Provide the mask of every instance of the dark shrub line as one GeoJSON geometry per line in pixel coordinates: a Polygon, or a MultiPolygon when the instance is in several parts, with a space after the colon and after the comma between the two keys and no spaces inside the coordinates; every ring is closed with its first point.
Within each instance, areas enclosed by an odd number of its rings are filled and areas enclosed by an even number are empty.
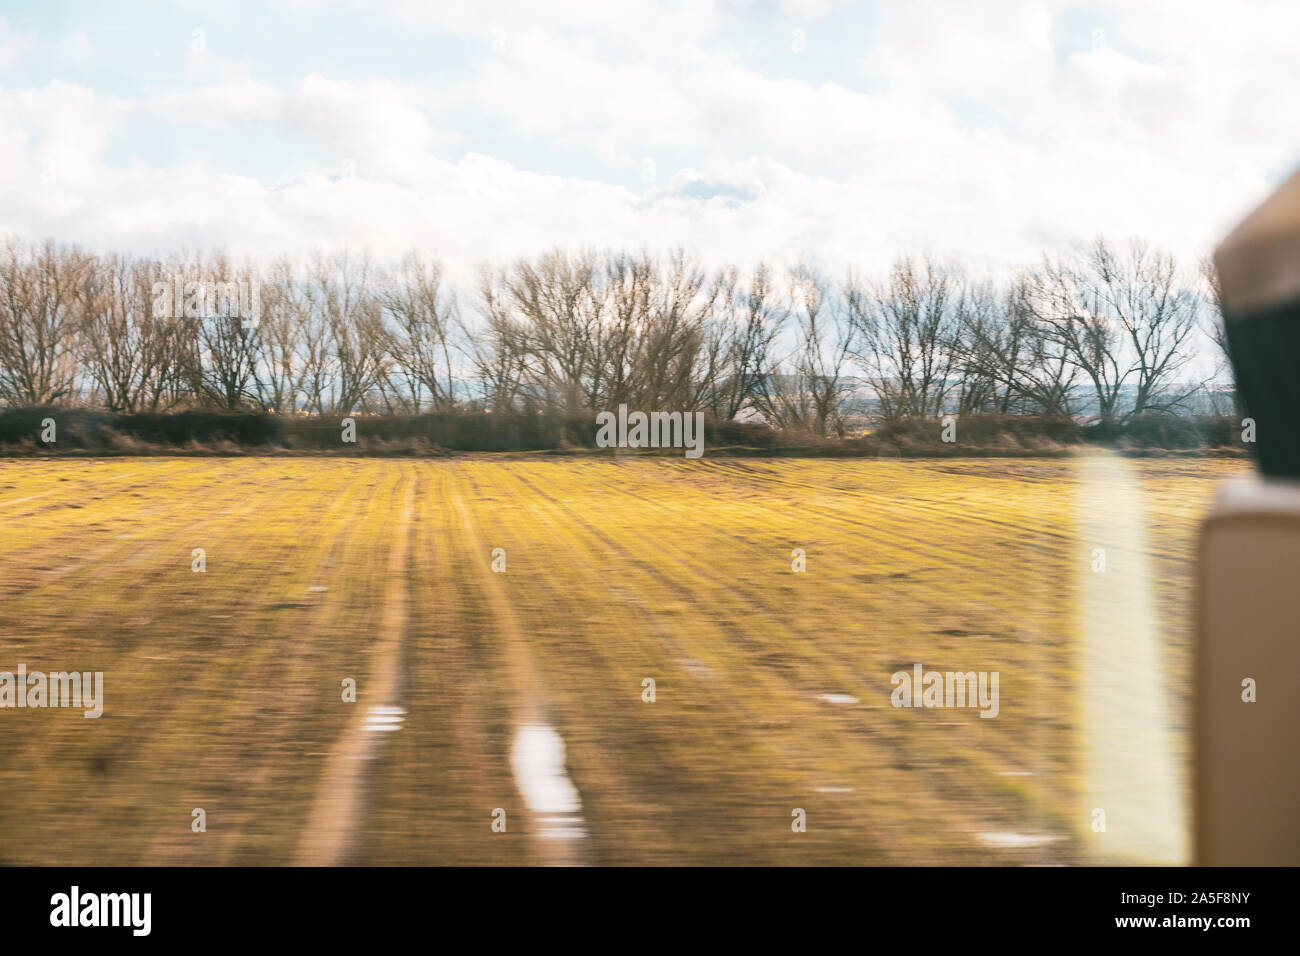
{"type": "MultiPolygon", "coordinates": [[[[6,454],[164,454],[187,453],[256,454],[276,453],[386,455],[462,452],[586,452],[614,455],[624,449],[595,449],[595,417],[548,414],[465,412],[410,415],[356,416],[356,443],[343,442],[342,416],[287,416],[251,411],[190,410],[171,413],[120,413],[78,408],[9,408],[0,410],[0,448],[6,454]],[[56,421],[56,442],[41,442],[42,422],[49,417],[56,421]]],[[[958,418],[955,442],[942,442],[939,420],[904,419],[886,423],[868,433],[840,440],[776,430],[762,425],[706,419],[706,454],[787,453],[826,456],[934,456],[1048,454],[1074,446],[1100,446],[1132,451],[1197,451],[1242,452],[1239,421],[1228,416],[1147,416],[1086,426],[1067,419],[1006,415],[971,415],[958,418]]],[[[680,456],[680,449],[643,449],[635,453],[680,456]]]]}

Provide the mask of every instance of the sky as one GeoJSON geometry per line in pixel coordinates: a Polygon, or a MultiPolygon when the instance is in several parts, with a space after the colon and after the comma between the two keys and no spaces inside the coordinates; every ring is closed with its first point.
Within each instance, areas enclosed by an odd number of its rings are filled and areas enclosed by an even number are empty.
{"type": "Polygon", "coordinates": [[[257,257],[347,246],[390,258],[413,246],[438,254],[455,278],[484,261],[501,261],[558,247],[688,248],[708,263],[805,260],[832,269],[880,270],[901,253],[932,253],[995,275],[1103,234],[1120,240],[1142,235],[1192,264],[1300,163],[1300,133],[1294,79],[1300,3],[1133,0],[948,2],[868,0],[583,0],[450,3],[300,0],[122,3],[4,0],[0,13],[0,233],[144,254],[219,247],[257,257]]]}

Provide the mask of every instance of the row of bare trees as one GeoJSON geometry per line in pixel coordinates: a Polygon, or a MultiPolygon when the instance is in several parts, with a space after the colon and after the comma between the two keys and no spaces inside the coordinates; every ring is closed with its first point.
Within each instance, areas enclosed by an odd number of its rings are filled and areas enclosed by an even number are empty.
{"type": "Polygon", "coordinates": [[[1087,409],[1109,418],[1180,408],[1192,392],[1188,371],[1200,345],[1220,342],[1212,274],[1186,274],[1172,257],[1137,241],[1122,250],[1100,239],[1073,255],[1049,257],[1002,283],[973,277],[953,264],[905,257],[879,278],[852,273],[839,282],[814,266],[705,269],[690,255],[558,250],[501,267],[482,267],[473,286],[453,295],[438,261],[414,252],[388,267],[348,252],[258,266],[215,255],[178,254],[167,261],[91,254],[74,247],[10,241],[0,249],[0,404],[92,403],[116,411],[155,411],[195,405],[280,412],[534,410],[574,415],[624,404],[641,409],[702,410],[722,419],[752,413],[779,427],[834,435],[856,409],[891,418],[989,412],[1064,416],[1087,409]],[[209,292],[256,285],[254,315],[233,293],[214,299],[209,292]]]}

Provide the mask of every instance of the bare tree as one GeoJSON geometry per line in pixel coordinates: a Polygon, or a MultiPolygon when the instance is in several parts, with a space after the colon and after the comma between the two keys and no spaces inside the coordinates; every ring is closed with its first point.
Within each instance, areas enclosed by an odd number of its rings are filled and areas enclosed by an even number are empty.
{"type": "Polygon", "coordinates": [[[1225,402],[1221,390],[1214,388],[1209,390],[1211,406],[1216,414],[1245,414],[1235,387],[1235,377],[1231,362],[1231,353],[1224,321],[1222,296],[1219,275],[1211,258],[1207,256],[1200,261],[1199,270],[1205,289],[1204,300],[1207,304],[1203,331],[1214,347],[1214,364],[1212,377],[1214,381],[1226,381],[1233,384],[1230,393],[1225,402]]]}
{"type": "Polygon", "coordinates": [[[643,357],[643,337],[647,329],[655,285],[655,266],[648,255],[617,253],[606,256],[604,267],[606,306],[599,318],[596,346],[592,351],[595,376],[592,390],[593,400],[609,408],[622,403],[637,404],[639,362],[643,357]]]}
{"type": "MultiPolygon", "coordinates": [[[[619,371],[628,386],[623,392],[640,408],[694,410],[696,403],[695,375],[716,288],[707,287],[705,273],[681,250],[676,250],[662,266],[645,256],[639,271],[642,277],[632,297],[633,316],[629,369],[619,371]]],[[[624,286],[611,281],[613,293],[610,316],[621,312],[618,294],[624,286]]],[[[619,347],[627,347],[626,327],[619,322],[619,347]]],[[[614,355],[614,348],[605,348],[606,362],[614,355]]],[[[614,405],[616,396],[611,388],[608,404],[614,405]]]]}
{"type": "Polygon", "coordinates": [[[489,411],[500,414],[516,409],[523,392],[523,383],[528,363],[526,352],[526,330],[515,319],[509,304],[509,293],[502,288],[504,280],[485,265],[479,272],[479,310],[484,321],[480,328],[470,329],[462,322],[461,326],[469,343],[470,360],[478,378],[481,399],[489,411]]]}
{"type": "Polygon", "coordinates": [[[384,349],[386,338],[379,300],[367,286],[371,270],[368,256],[343,251],[330,256],[319,254],[313,257],[309,273],[311,314],[302,338],[308,357],[308,386],[317,410],[350,412],[371,407],[373,395],[387,376],[390,359],[384,349]]]}
{"type": "Polygon", "coordinates": [[[519,318],[527,361],[523,383],[533,400],[547,407],[560,409],[571,415],[596,407],[604,387],[601,327],[606,305],[605,289],[600,279],[596,255],[592,252],[572,254],[556,250],[533,261],[521,260],[501,278],[519,318]]]}
{"type": "Polygon", "coordinates": [[[1030,284],[1022,274],[1000,293],[985,283],[966,293],[959,308],[960,325],[954,346],[963,386],[963,411],[990,411],[1000,413],[1027,413],[1066,418],[1070,413],[1070,396],[1078,371],[1060,341],[1039,321],[1030,304],[1030,284]]]}
{"type": "Polygon", "coordinates": [[[1187,343],[1196,326],[1199,304],[1196,292],[1182,279],[1173,256],[1154,251],[1142,240],[1134,240],[1123,257],[1104,239],[1098,239],[1082,254],[1068,260],[1045,258],[1043,266],[1032,278],[1031,307],[1093,388],[1100,414],[1105,418],[1178,408],[1197,388],[1178,387],[1177,378],[1192,356],[1187,343]],[[1127,403],[1124,396],[1130,385],[1133,398],[1127,403]]]}
{"type": "Polygon", "coordinates": [[[1180,272],[1176,258],[1167,253],[1154,250],[1142,239],[1130,243],[1127,256],[1119,256],[1105,240],[1099,239],[1093,245],[1089,260],[1095,296],[1112,322],[1121,326],[1133,361],[1136,389],[1131,412],[1135,415],[1150,411],[1170,411],[1182,405],[1200,386],[1176,381],[1192,357],[1187,340],[1195,332],[1200,309],[1198,293],[1180,272]]]}
{"type": "Polygon", "coordinates": [[[330,386],[333,370],[329,321],[323,303],[324,293],[317,285],[312,274],[318,263],[314,262],[308,267],[308,278],[304,281],[297,330],[297,350],[295,366],[298,370],[300,387],[305,411],[321,414],[332,408],[332,398],[330,386]]]}
{"type": "Polygon", "coordinates": [[[925,417],[940,414],[953,384],[954,358],[952,345],[958,326],[952,299],[960,284],[954,269],[931,260],[918,263],[909,257],[898,260],[883,283],[864,284],[851,275],[844,289],[851,320],[858,335],[854,351],[866,370],[868,381],[878,396],[883,416],[892,419],[906,416],[925,417]]]}
{"type": "Polygon", "coordinates": [[[774,374],[774,347],[794,311],[787,292],[779,287],[771,267],[761,262],[751,273],[747,282],[742,282],[736,268],[724,269],[717,277],[711,299],[714,306],[704,348],[706,361],[710,363],[714,384],[710,387],[706,403],[716,417],[731,420],[744,408],[768,404],[762,393],[774,374]]]}
{"type": "Polygon", "coordinates": [[[178,329],[170,317],[154,317],[154,284],[161,271],[157,263],[137,262],[111,254],[84,270],[78,303],[83,315],[80,356],[101,403],[111,411],[158,410],[171,390],[170,377],[176,374],[176,354],[178,329]]]}
{"type": "Polygon", "coordinates": [[[879,282],[849,277],[842,289],[803,264],[786,275],[761,264],[746,276],[731,266],[710,274],[685,252],[556,251],[480,273],[473,323],[463,321],[438,261],[412,251],[386,271],[374,269],[367,255],[318,253],[303,267],[281,258],[266,274],[266,302],[257,317],[231,311],[229,288],[258,281],[253,265],[180,252],[164,263],[12,241],[0,248],[0,402],[27,405],[85,400],[118,412],[197,402],[223,408],[256,406],[275,411],[453,410],[463,401],[500,413],[529,409],[575,416],[624,403],[643,409],[706,410],[723,420],[755,408],[773,425],[826,435],[842,433],[852,361],[860,362],[885,418],[929,417],[945,411],[1069,415],[1083,393],[1107,417],[1179,409],[1197,387],[1185,381],[1198,324],[1208,313],[1207,335],[1227,357],[1213,269],[1202,264],[1202,287],[1182,275],[1175,260],[1139,241],[1119,253],[1101,239],[1075,255],[1049,258],[1001,288],[933,260],[899,259],[879,282]],[[157,312],[159,282],[167,310],[157,312]]]}
{"type": "Polygon", "coordinates": [[[1099,414],[1107,420],[1119,416],[1124,386],[1133,372],[1125,354],[1125,340],[1122,327],[1106,309],[1104,288],[1094,280],[1088,258],[1053,259],[1045,255],[1041,267],[1028,275],[1025,301],[1043,334],[1049,336],[1092,387],[1099,414]]]}
{"type": "Polygon", "coordinates": [[[998,293],[990,281],[967,281],[962,284],[956,302],[952,346],[954,354],[954,371],[958,379],[957,412],[962,415],[987,412],[1005,412],[1009,399],[1009,391],[998,379],[997,358],[990,340],[1000,338],[1007,326],[998,293]]]}
{"type": "Polygon", "coordinates": [[[241,280],[232,262],[222,254],[209,261],[198,260],[191,278],[186,279],[184,317],[197,346],[197,391],[208,402],[224,410],[251,406],[261,407],[257,393],[256,380],[259,346],[256,325],[236,310],[221,306],[216,296],[216,289],[240,282],[251,282],[252,268],[244,267],[241,280]]]}
{"type": "Polygon", "coordinates": [[[296,411],[303,392],[304,373],[300,355],[304,331],[308,323],[311,304],[307,291],[297,279],[293,264],[288,258],[282,258],[272,265],[262,297],[262,314],[257,326],[258,361],[256,374],[258,399],[263,407],[284,414],[296,411]]]}
{"type": "Polygon", "coordinates": [[[400,397],[417,413],[427,406],[440,411],[453,408],[456,397],[452,355],[451,336],[457,325],[455,301],[443,290],[442,267],[436,259],[426,259],[413,249],[401,261],[395,271],[382,277],[378,296],[387,320],[384,326],[384,345],[401,380],[400,397]]]}
{"type": "Polygon", "coordinates": [[[843,397],[851,390],[844,373],[853,343],[854,329],[833,297],[831,285],[825,276],[810,266],[798,265],[792,271],[792,299],[796,324],[793,351],[763,378],[758,391],[760,409],[770,421],[780,427],[808,431],[822,437],[832,432],[842,436],[844,428],[840,410],[843,397]]]}
{"type": "Polygon", "coordinates": [[[17,405],[45,405],[67,400],[76,388],[78,335],[81,317],[77,304],[85,273],[91,266],[90,258],[75,248],[59,248],[50,240],[39,246],[12,240],[0,250],[0,398],[17,405]]]}

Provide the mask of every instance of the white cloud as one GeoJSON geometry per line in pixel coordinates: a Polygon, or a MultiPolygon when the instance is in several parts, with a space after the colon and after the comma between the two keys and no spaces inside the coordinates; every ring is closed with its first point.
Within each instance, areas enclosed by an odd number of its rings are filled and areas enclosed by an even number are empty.
{"type": "Polygon", "coordinates": [[[34,45],[31,37],[18,33],[12,29],[4,18],[0,16],[0,75],[15,67],[19,61],[34,45]]]}
{"type": "MultiPolygon", "coordinates": [[[[469,38],[468,64],[451,82],[389,72],[380,55],[365,74],[320,60],[272,75],[235,48],[190,53],[183,78],[124,98],[63,81],[24,90],[0,86],[0,177],[18,187],[0,212],[0,230],[141,250],[228,244],[251,254],[301,250],[318,244],[368,246],[382,255],[416,245],[438,249],[458,271],[484,258],[517,256],[558,244],[692,245],[710,260],[813,257],[838,270],[851,262],[878,269],[896,252],[927,249],[995,269],[1032,259],[1039,249],[1106,232],[1121,238],[1141,233],[1193,260],[1300,154],[1300,137],[1287,122],[1289,79],[1300,10],[1191,4],[1012,2],[976,7],[933,2],[884,3],[853,71],[819,77],[815,58],[794,76],[747,52],[739,26],[768,18],[820,19],[828,32],[847,7],[816,2],[738,5],[570,2],[546,9],[514,0],[493,5],[397,3],[378,15],[367,5],[295,3],[302,16],[338,17],[386,15],[405,28],[469,38]],[[206,149],[213,129],[248,153],[291,142],[298,167],[259,177],[225,168],[223,153],[206,149]],[[1084,10],[1105,26],[1101,42],[1059,47],[1061,17],[1084,10]],[[173,164],[125,140],[141,126],[191,146],[173,164]],[[471,152],[485,135],[510,145],[512,162],[471,152]],[[541,175],[564,165],[556,156],[584,158],[566,175],[541,175]],[[654,182],[639,182],[644,161],[654,162],[654,182]],[[505,49],[491,49],[495,31],[504,31],[505,49]]],[[[0,22],[0,66],[27,42],[0,22]]]]}
{"type": "Polygon", "coordinates": [[[93,47],[89,37],[84,30],[79,30],[74,33],[65,36],[58,41],[56,48],[56,56],[61,64],[72,66],[84,66],[90,62],[93,52],[93,47]]]}
{"type": "Polygon", "coordinates": [[[830,11],[832,7],[830,0],[780,0],[779,7],[782,14],[790,19],[802,22],[810,22],[824,18],[830,11]]]}

